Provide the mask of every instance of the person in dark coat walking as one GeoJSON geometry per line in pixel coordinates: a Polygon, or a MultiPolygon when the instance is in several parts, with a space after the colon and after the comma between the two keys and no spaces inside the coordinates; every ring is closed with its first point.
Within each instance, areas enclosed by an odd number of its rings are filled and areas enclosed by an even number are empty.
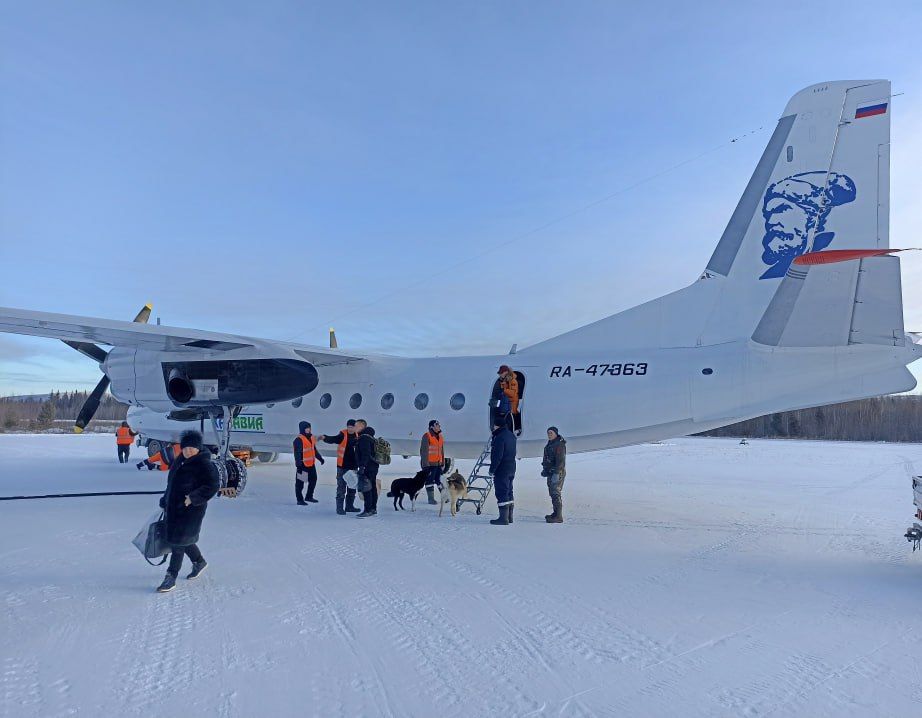
{"type": "Polygon", "coordinates": [[[377,501],[378,497],[377,484],[377,476],[379,469],[379,465],[374,459],[376,442],[374,429],[366,424],[365,420],[359,420],[356,425],[358,438],[355,445],[358,479],[358,489],[363,492],[364,504],[364,511],[358,514],[357,518],[364,518],[377,515],[377,501]]]}
{"type": "Polygon", "coordinates": [[[203,448],[203,436],[195,430],[182,433],[181,442],[181,454],[172,463],[168,477],[166,490],[159,502],[164,514],[167,543],[171,545],[172,551],[166,575],[157,592],[167,592],[173,589],[185,555],[192,561],[192,570],[187,579],[196,579],[208,565],[197,546],[208,501],[216,495],[220,486],[217,468],[211,460],[211,453],[203,448]]]}
{"type": "Polygon", "coordinates": [[[541,475],[547,479],[548,490],[552,503],[553,513],[545,516],[546,523],[563,523],[562,490],[566,474],[566,441],[559,433],[557,427],[552,426],[547,429],[548,442],[544,449],[541,475]]]}
{"type": "Polygon", "coordinates": [[[489,472],[493,479],[499,514],[499,518],[489,521],[494,525],[507,525],[513,523],[513,508],[514,504],[513,483],[516,467],[516,448],[517,442],[515,434],[509,429],[507,417],[498,414],[494,421],[494,428],[491,443],[491,459],[489,472]]]}
{"type": "Polygon", "coordinates": [[[296,466],[295,489],[297,505],[305,505],[319,502],[313,496],[318,479],[316,462],[326,463],[316,446],[317,441],[311,432],[311,424],[305,420],[299,423],[299,433],[293,441],[293,453],[296,466]],[[305,499],[303,493],[305,478],[307,482],[307,494],[305,499]]]}

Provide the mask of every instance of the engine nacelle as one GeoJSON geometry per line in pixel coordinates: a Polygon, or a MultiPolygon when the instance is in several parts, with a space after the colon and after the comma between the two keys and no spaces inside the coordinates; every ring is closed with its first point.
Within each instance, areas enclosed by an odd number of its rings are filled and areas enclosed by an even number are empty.
{"type": "Polygon", "coordinates": [[[167,394],[174,403],[181,406],[243,405],[287,401],[307,394],[315,389],[319,382],[317,371],[311,363],[298,359],[257,359],[245,359],[161,362],[162,371],[167,394]]]}
{"type": "Polygon", "coordinates": [[[114,348],[104,362],[104,370],[111,380],[111,392],[120,400],[133,405],[142,405],[161,413],[184,409],[262,404],[292,400],[312,392],[319,383],[318,371],[311,363],[299,357],[261,357],[251,348],[198,359],[190,352],[167,352],[114,348]]]}

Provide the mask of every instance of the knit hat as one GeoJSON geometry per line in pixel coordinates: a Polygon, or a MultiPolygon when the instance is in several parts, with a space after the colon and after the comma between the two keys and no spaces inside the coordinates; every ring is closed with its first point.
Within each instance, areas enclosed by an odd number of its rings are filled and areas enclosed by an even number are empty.
{"type": "Polygon", "coordinates": [[[356,422],[356,420],[354,419],[350,419],[346,421],[346,426],[349,427],[355,426],[356,422]]]}
{"type": "Polygon", "coordinates": [[[185,448],[189,447],[197,449],[201,451],[203,447],[203,438],[201,433],[195,430],[190,430],[183,433],[181,436],[180,444],[181,448],[185,448]]]}
{"type": "Polygon", "coordinates": [[[311,428],[311,424],[309,422],[305,421],[301,421],[299,424],[299,432],[303,434],[307,430],[311,428]]]}
{"type": "Polygon", "coordinates": [[[556,426],[551,426],[546,430],[549,432],[553,432],[558,436],[561,434],[556,426]]]}

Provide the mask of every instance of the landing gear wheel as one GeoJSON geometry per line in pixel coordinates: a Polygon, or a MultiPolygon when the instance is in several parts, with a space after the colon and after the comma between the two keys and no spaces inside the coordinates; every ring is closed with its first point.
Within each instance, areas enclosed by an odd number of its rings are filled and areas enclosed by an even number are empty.
{"type": "Polygon", "coordinates": [[[223,496],[232,498],[240,495],[243,491],[245,487],[247,479],[247,469],[243,462],[235,458],[231,458],[225,459],[217,458],[213,460],[218,472],[219,482],[219,493],[223,496]]]}

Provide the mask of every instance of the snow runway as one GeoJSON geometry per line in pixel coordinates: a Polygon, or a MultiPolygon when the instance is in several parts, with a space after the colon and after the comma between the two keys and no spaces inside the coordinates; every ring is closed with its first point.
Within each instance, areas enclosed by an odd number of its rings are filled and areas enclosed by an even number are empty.
{"type": "MultiPolygon", "coordinates": [[[[922,669],[920,665],[922,561],[901,536],[913,512],[909,475],[922,473],[922,446],[812,442],[685,439],[569,458],[565,501],[566,525],[543,524],[550,505],[535,460],[519,462],[515,526],[493,527],[472,510],[438,519],[436,505],[397,514],[383,495],[377,519],[335,516],[331,465],[322,468],[317,505],[295,506],[290,458],[252,469],[245,496],[211,503],[200,544],[211,566],[198,582],[179,581],[173,594],[154,594],[163,572],[146,565],[129,542],[155,502],[148,496],[0,502],[0,716],[84,715],[353,716],[624,716],[815,716],[922,715],[922,669]]],[[[112,437],[2,435],[0,439],[0,494],[147,489],[161,487],[164,475],[117,464],[112,437]]],[[[399,460],[381,472],[384,482],[414,472],[415,462],[399,460]]]]}

